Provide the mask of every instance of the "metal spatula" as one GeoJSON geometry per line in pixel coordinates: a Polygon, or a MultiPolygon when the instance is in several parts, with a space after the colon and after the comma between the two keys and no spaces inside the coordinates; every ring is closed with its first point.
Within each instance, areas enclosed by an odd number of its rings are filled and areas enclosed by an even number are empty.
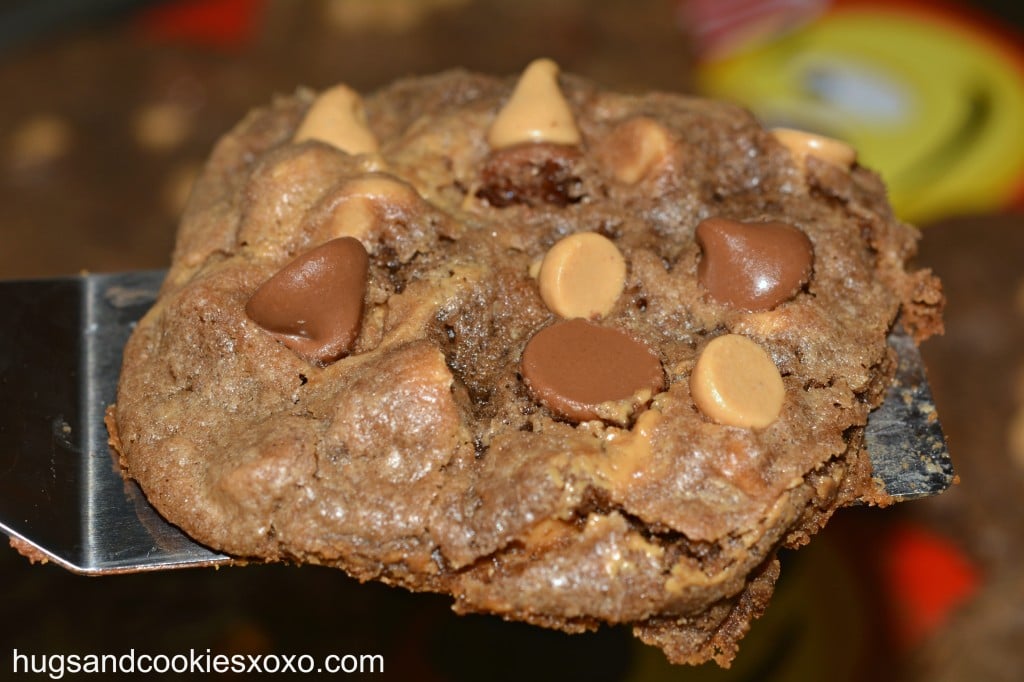
{"type": "MultiPolygon", "coordinates": [[[[77,573],[108,574],[229,563],[232,559],[197,544],[164,520],[149,506],[138,486],[121,478],[115,456],[110,450],[103,420],[105,408],[114,401],[122,349],[134,324],[154,301],[165,272],[153,271],[29,281],[0,282],[0,305],[7,323],[0,338],[0,529],[24,548],[77,573]]],[[[949,487],[954,473],[917,349],[908,337],[897,330],[889,340],[901,359],[896,379],[884,403],[869,419],[867,441],[875,472],[893,497],[908,499],[936,494],[949,487]]]]}

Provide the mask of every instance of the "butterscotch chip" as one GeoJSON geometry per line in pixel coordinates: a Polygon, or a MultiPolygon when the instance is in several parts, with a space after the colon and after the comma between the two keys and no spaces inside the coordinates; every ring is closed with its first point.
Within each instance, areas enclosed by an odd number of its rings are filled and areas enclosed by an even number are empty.
{"type": "Polygon", "coordinates": [[[695,404],[707,417],[720,424],[750,428],[765,428],[778,418],[785,399],[785,389],[780,373],[768,354],[752,340],[738,334],[728,334],[714,338],[704,349],[697,361],[690,379],[690,389],[695,404]]]}
{"type": "Polygon", "coordinates": [[[327,143],[350,154],[363,154],[376,152],[378,148],[377,139],[367,125],[362,100],[358,93],[344,85],[338,85],[321,93],[311,105],[293,138],[296,143],[311,139],[327,143]]]}
{"type": "Polygon", "coordinates": [[[252,113],[217,146],[189,199],[166,283],[153,310],[141,319],[125,349],[117,402],[109,422],[126,471],[165,517],[207,546],[237,557],[335,566],[358,578],[451,595],[459,612],[488,613],[570,631],[605,623],[627,625],[678,663],[729,662],[753,618],[765,609],[778,571],[776,552],[805,542],[839,506],[887,501],[871,480],[864,436],[867,413],[881,402],[894,370],[886,338],[895,322],[910,323],[917,339],[939,329],[940,288],[928,273],[906,270],[919,233],[894,218],[877,175],[859,165],[794,183],[794,161],[749,113],[731,105],[664,93],[616,94],[544,63],[504,79],[460,71],[404,80],[364,97],[366,123],[380,139],[377,154],[353,154],[332,145],[295,142],[310,103],[304,92],[252,113]],[[599,296],[600,321],[559,318],[546,297],[593,314],[579,286],[541,285],[529,266],[544,257],[553,271],[577,268],[576,256],[560,258],[560,239],[589,232],[606,236],[599,249],[629,256],[625,286],[616,274],[581,288],[622,291],[599,296]],[[358,281],[335,286],[312,254],[339,234],[366,240],[365,296],[358,281]],[[487,135],[538,73],[547,93],[525,108],[529,113],[561,111],[569,137],[550,136],[551,127],[518,124],[492,149],[487,135]],[[731,229],[696,228],[708,215],[753,223],[754,239],[729,248],[731,229]],[[737,363],[722,360],[729,332],[748,345],[737,363]],[[775,258],[774,222],[798,246],[775,258]],[[271,306],[249,297],[271,278],[271,306]],[[785,375],[784,407],[778,411],[778,373],[785,375]],[[724,285],[706,272],[726,262],[724,285]]]}
{"type": "Polygon", "coordinates": [[[848,168],[856,162],[857,156],[856,150],[848,144],[836,139],[799,130],[780,128],[775,128],[771,132],[777,140],[787,147],[802,166],[807,156],[813,156],[843,168],[848,168]]]}
{"type": "Polygon", "coordinates": [[[651,395],[664,387],[663,371],[659,359],[649,346],[619,330],[600,326],[580,318],[556,323],[545,328],[532,337],[524,350],[521,365],[522,375],[532,395],[559,416],[578,422],[600,418],[600,406],[607,402],[629,400],[639,395],[651,395]]]}
{"type": "Polygon", "coordinates": [[[580,134],[576,126],[571,108],[561,91],[558,79],[559,70],[557,64],[548,59],[538,59],[527,66],[510,97],[499,112],[488,132],[487,140],[492,148],[499,149],[523,143],[549,143],[571,145],[580,144],[580,134]]]}
{"type": "Polygon", "coordinates": [[[350,350],[359,332],[363,311],[363,303],[367,285],[368,258],[366,250],[358,240],[350,237],[342,237],[328,242],[296,258],[261,285],[246,304],[246,315],[301,356],[322,363],[334,361],[350,350]]]}
{"type": "Polygon", "coordinates": [[[624,257],[612,241],[598,233],[588,232],[570,235],[557,242],[546,254],[539,270],[539,285],[542,298],[552,311],[564,318],[593,318],[606,315],[611,311],[622,292],[626,275],[626,265],[624,257]]]}
{"type": "Polygon", "coordinates": [[[695,237],[702,250],[702,256],[698,266],[698,278],[701,285],[716,301],[748,311],[762,311],[771,309],[795,296],[811,277],[813,265],[813,246],[804,232],[794,226],[779,222],[747,223],[721,218],[708,218],[696,227],[695,237]]]}

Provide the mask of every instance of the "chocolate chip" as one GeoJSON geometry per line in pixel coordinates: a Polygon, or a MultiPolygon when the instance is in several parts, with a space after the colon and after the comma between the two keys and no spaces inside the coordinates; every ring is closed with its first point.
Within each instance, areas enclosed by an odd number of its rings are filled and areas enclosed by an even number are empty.
{"type": "Polygon", "coordinates": [[[578,318],[554,323],[536,333],[527,344],[521,360],[522,375],[528,389],[535,399],[563,418],[578,422],[600,418],[598,407],[603,403],[634,399],[648,391],[647,397],[664,388],[664,378],[660,360],[650,347],[620,330],[604,327],[578,318]]]}
{"type": "Polygon", "coordinates": [[[807,236],[798,228],[781,222],[745,223],[722,218],[710,218],[701,222],[696,229],[696,240],[704,252],[698,266],[698,280],[715,301],[751,312],[769,310],[795,296],[811,277],[813,262],[813,247],[807,236]]]}
{"type": "Polygon", "coordinates": [[[329,241],[299,256],[262,284],[247,302],[246,313],[251,319],[291,349],[308,360],[324,363],[333,362],[350,351],[359,333],[367,284],[368,256],[360,241],[349,236],[329,241]]]}

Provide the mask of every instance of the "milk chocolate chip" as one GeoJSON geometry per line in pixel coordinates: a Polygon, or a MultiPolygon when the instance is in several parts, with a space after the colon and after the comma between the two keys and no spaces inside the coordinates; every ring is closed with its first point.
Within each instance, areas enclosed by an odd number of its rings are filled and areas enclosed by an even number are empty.
{"type": "Polygon", "coordinates": [[[744,223],[722,218],[708,218],[696,227],[696,239],[703,252],[698,268],[698,280],[715,301],[752,312],[769,310],[795,296],[811,277],[813,262],[813,247],[807,236],[799,228],[780,222],[744,223]]]}
{"type": "Polygon", "coordinates": [[[358,239],[343,237],[325,243],[299,256],[262,284],[247,302],[246,313],[251,319],[295,352],[308,360],[323,363],[333,362],[350,351],[359,333],[367,284],[368,254],[358,239]]]}
{"type": "Polygon", "coordinates": [[[563,418],[578,422],[601,418],[599,406],[603,403],[633,399],[644,400],[664,388],[664,376],[659,359],[650,347],[620,330],[604,327],[579,318],[557,322],[536,333],[527,344],[521,360],[521,371],[528,390],[535,399],[563,418]]]}

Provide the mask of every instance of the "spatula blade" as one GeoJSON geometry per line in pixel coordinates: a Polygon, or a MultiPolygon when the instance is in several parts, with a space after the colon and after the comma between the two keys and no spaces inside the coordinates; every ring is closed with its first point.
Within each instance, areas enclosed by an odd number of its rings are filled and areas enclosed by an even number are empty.
{"type": "Polygon", "coordinates": [[[116,457],[109,448],[103,419],[106,406],[114,401],[123,347],[136,321],[152,304],[165,272],[155,271],[0,283],[0,309],[4,310],[8,327],[0,341],[0,529],[24,546],[72,571],[91,575],[225,563],[229,558],[202,547],[162,519],[148,504],[138,487],[121,479],[116,457]]]}

